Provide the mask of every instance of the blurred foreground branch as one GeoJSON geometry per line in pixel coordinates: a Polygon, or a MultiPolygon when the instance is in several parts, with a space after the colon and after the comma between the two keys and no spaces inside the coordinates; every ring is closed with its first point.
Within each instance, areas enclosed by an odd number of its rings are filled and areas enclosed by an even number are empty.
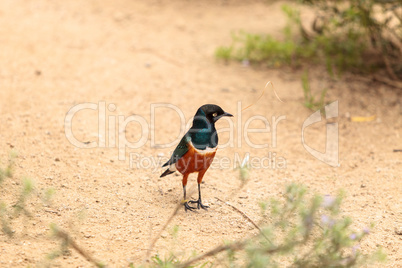
{"type": "Polygon", "coordinates": [[[76,251],[87,260],[93,264],[97,267],[103,268],[107,266],[94,258],[86,251],[82,248],[72,239],[68,233],[62,230],[54,224],[51,225],[51,229],[52,231],[54,236],[60,239],[66,245],[72,248],[76,251]]]}

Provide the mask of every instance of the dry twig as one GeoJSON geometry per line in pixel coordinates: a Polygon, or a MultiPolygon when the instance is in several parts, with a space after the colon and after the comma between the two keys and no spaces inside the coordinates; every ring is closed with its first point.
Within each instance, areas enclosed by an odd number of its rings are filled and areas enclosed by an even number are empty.
{"type": "Polygon", "coordinates": [[[272,244],[272,243],[269,238],[265,235],[260,227],[243,212],[234,206],[227,202],[225,202],[219,198],[217,197],[215,197],[217,200],[229,206],[239,213],[249,222],[257,229],[261,232],[260,233],[266,240],[272,244]]]}
{"type": "Polygon", "coordinates": [[[244,247],[248,241],[249,240],[242,240],[244,241],[240,241],[227,245],[220,245],[209,251],[203,254],[193,258],[182,264],[177,267],[183,268],[188,267],[192,264],[201,260],[207,257],[213,256],[223,251],[229,250],[233,250],[235,251],[244,248],[244,247]]]}
{"type": "MultiPolygon", "coordinates": [[[[182,268],[189,267],[190,265],[203,259],[207,257],[210,257],[215,255],[223,251],[230,250],[235,251],[239,250],[244,249],[246,245],[250,242],[252,238],[251,238],[239,241],[226,245],[220,245],[209,251],[199,256],[195,257],[180,265],[177,267],[182,268]]],[[[269,254],[273,254],[287,249],[298,245],[306,242],[308,238],[308,237],[304,238],[304,239],[292,242],[278,246],[267,249],[262,249],[261,252],[262,252],[269,255],[269,254]]]]}
{"type": "Polygon", "coordinates": [[[384,77],[377,75],[373,75],[373,80],[375,80],[396,88],[402,89],[402,82],[401,82],[394,80],[388,79],[384,77]]]}
{"type": "MultiPolygon", "coordinates": [[[[158,233],[151,242],[149,246],[147,251],[145,260],[143,261],[147,261],[152,250],[157,241],[160,237],[162,233],[170,223],[177,214],[180,208],[182,208],[184,200],[183,201],[178,203],[174,210],[172,214],[158,233]]],[[[194,192],[194,190],[191,190],[188,196],[191,196],[194,192]]]]}
{"type": "Polygon", "coordinates": [[[106,267],[104,264],[99,261],[95,259],[87,252],[83,249],[72,239],[68,233],[64,231],[59,229],[58,227],[53,227],[54,235],[64,241],[66,245],[67,245],[71,247],[75,250],[82,256],[90,262],[94,264],[95,266],[100,267],[106,267]]]}
{"type": "Polygon", "coordinates": [[[150,253],[158,239],[159,239],[162,233],[166,228],[172,220],[177,213],[180,208],[182,207],[182,203],[178,203],[176,207],[169,219],[166,222],[159,232],[154,238],[151,242],[147,250],[145,261],[148,260],[150,253]]]}

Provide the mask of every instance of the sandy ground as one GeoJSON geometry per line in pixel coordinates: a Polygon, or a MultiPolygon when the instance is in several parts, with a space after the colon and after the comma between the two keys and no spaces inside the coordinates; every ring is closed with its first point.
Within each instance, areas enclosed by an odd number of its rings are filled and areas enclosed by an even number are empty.
{"type": "MultiPolygon", "coordinates": [[[[29,219],[22,217],[13,221],[17,236],[11,240],[0,232],[0,267],[23,267],[48,264],[46,256],[57,248],[58,242],[49,239],[49,223],[55,223],[69,232],[83,248],[112,267],[127,267],[130,262],[141,263],[152,236],[158,232],[182,197],[181,177],[173,175],[161,179],[160,163],[134,162],[130,168],[130,154],[141,159],[157,159],[169,156],[175,145],[165,148],[150,143],[152,134],[158,144],[172,142],[180,134],[180,118],[173,109],[156,108],[155,123],[151,128],[151,103],[168,103],[180,108],[187,122],[201,104],[215,103],[237,116],[232,119],[234,131],[221,133],[219,144],[223,145],[233,138],[232,145],[218,150],[217,159],[229,159],[229,166],[211,168],[206,175],[202,186],[203,200],[212,208],[198,213],[186,213],[181,209],[155,246],[152,253],[173,251],[187,256],[193,251],[204,252],[226,240],[238,239],[255,233],[253,227],[229,207],[217,202],[215,196],[229,201],[255,220],[259,219],[259,201],[282,195],[285,185],[294,182],[305,184],[312,192],[334,195],[342,188],[347,192],[342,212],[354,218],[353,226],[359,230],[375,222],[375,227],[360,246],[365,253],[381,245],[388,255],[387,267],[402,267],[402,236],[395,234],[395,228],[402,226],[402,153],[394,153],[392,149],[402,149],[402,108],[400,92],[381,84],[365,83],[347,74],[338,81],[330,80],[324,70],[311,70],[312,84],[315,92],[328,87],[328,101],[339,101],[339,167],[332,167],[316,159],[306,151],[301,142],[302,124],[312,112],[303,106],[303,96],[299,70],[244,67],[239,63],[226,64],[216,61],[213,55],[217,46],[229,44],[231,32],[241,29],[251,32],[278,35],[286,22],[280,10],[281,3],[269,4],[257,1],[167,1],[57,1],[43,0],[31,1],[1,0],[0,5],[0,161],[4,167],[11,149],[18,152],[14,177],[3,184],[5,195],[0,198],[9,204],[14,202],[21,185],[20,178],[27,177],[35,181],[36,193],[29,199],[28,206],[33,216],[29,219]],[[127,140],[133,143],[139,140],[143,130],[146,143],[139,148],[122,150],[125,160],[119,160],[118,127],[104,133],[98,130],[98,115],[107,114],[107,126],[122,125],[124,118],[134,114],[143,118],[144,130],[136,123],[127,124],[125,133],[127,140]],[[251,170],[249,183],[242,190],[231,195],[240,185],[238,171],[232,167],[236,157],[263,157],[275,152],[277,163],[269,168],[255,168],[251,170]],[[256,114],[265,117],[272,126],[274,118],[287,117],[278,123],[275,137],[270,133],[249,133],[252,143],[269,143],[269,148],[259,149],[249,145],[243,136],[246,121],[256,114]],[[65,117],[70,108],[83,103],[94,103],[96,110],[80,110],[73,119],[72,130],[78,141],[98,141],[98,147],[89,149],[76,148],[65,136],[65,117]],[[254,102],[268,81],[272,81],[284,103],[279,102],[269,89],[253,108],[238,113],[238,101],[244,107],[254,102]],[[53,187],[56,191],[49,206],[39,205],[42,192],[53,187]],[[349,116],[377,116],[375,121],[361,123],[349,122],[349,116]],[[180,226],[177,241],[169,234],[175,224],[180,226]],[[287,166],[278,165],[283,160],[287,166]],[[108,141],[102,148],[102,140],[108,141]]],[[[325,151],[325,120],[305,129],[306,144],[317,150],[325,151]]],[[[75,252],[70,255],[59,258],[50,264],[57,267],[89,267],[89,263],[75,252]]],[[[231,126],[230,122],[222,120],[216,127],[223,129],[231,126]]],[[[190,178],[189,187],[196,187],[194,175],[190,178]]],[[[250,127],[262,127],[261,121],[254,121],[250,127]]]]}

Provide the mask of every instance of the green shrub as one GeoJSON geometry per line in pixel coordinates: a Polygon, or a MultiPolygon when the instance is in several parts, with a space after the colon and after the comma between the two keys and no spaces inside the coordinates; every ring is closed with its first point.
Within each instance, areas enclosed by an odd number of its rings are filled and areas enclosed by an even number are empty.
{"type": "Polygon", "coordinates": [[[304,96],[304,106],[309,109],[314,111],[319,110],[324,114],[325,114],[325,108],[324,110],[325,102],[325,98],[327,90],[328,89],[323,89],[321,92],[320,98],[317,100],[315,96],[312,94],[310,85],[309,80],[308,73],[306,70],[302,76],[302,84],[304,96]]]}
{"type": "Polygon", "coordinates": [[[269,35],[253,34],[243,32],[233,35],[232,44],[228,47],[219,47],[216,52],[216,58],[226,59],[247,60],[253,63],[262,63],[272,66],[288,65],[299,66],[303,64],[318,63],[324,64],[331,75],[340,74],[346,70],[363,73],[367,73],[385,67],[391,79],[402,79],[402,18],[396,11],[402,9],[401,1],[356,0],[340,1],[303,0],[302,3],[310,5],[317,10],[317,15],[312,26],[313,31],[309,33],[302,23],[298,9],[285,5],[281,8],[288,18],[288,23],[284,30],[284,37],[278,40],[269,35]],[[378,19],[378,15],[386,18],[382,20],[378,19]],[[294,33],[295,27],[298,32],[294,33]]]}
{"type": "MultiPolygon", "coordinates": [[[[335,197],[330,196],[310,195],[305,187],[291,183],[287,188],[283,198],[260,203],[261,211],[261,228],[257,227],[259,234],[240,240],[220,245],[201,255],[191,258],[186,261],[180,261],[175,258],[173,253],[167,258],[163,260],[158,256],[154,257],[151,267],[185,267],[201,265],[203,266],[214,265],[214,262],[206,263],[205,258],[215,256],[223,252],[228,255],[219,258],[219,264],[230,267],[280,267],[284,266],[301,267],[351,267],[385,260],[385,254],[379,249],[371,254],[364,254],[360,252],[360,242],[369,234],[371,226],[358,230],[352,229],[352,219],[341,214],[342,193],[335,197]]],[[[235,208],[241,214],[254,224],[243,212],[235,208]]]]}

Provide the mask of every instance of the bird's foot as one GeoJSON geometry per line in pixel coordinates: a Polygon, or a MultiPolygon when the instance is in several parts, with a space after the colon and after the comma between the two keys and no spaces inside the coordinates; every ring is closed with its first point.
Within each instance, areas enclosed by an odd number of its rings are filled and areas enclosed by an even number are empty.
{"type": "Polygon", "coordinates": [[[187,202],[191,203],[195,203],[197,204],[197,208],[199,209],[201,208],[207,210],[208,207],[209,209],[209,206],[203,205],[201,201],[201,199],[197,199],[199,200],[194,201],[196,200],[191,200],[187,202]]]}
{"type": "Polygon", "coordinates": [[[189,205],[188,203],[192,201],[186,202],[188,201],[184,201],[183,205],[184,203],[184,206],[186,213],[188,209],[189,210],[192,211],[196,209],[196,208],[189,205]]]}

